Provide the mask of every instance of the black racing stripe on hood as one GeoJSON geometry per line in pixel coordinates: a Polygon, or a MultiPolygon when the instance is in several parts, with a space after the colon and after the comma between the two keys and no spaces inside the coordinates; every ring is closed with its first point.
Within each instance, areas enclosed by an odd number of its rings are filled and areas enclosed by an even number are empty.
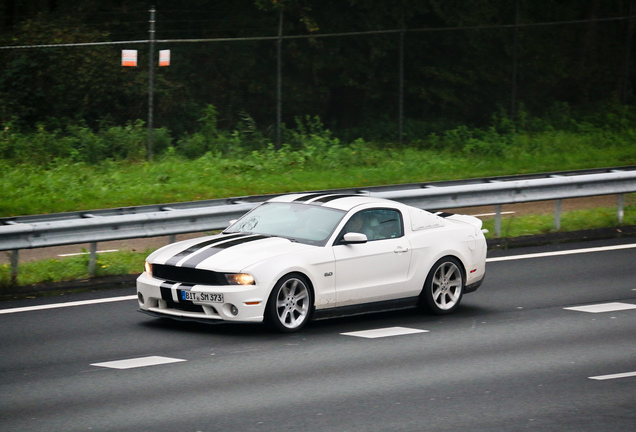
{"type": "Polygon", "coordinates": [[[245,236],[244,234],[235,234],[227,235],[223,237],[204,241],[191,246],[188,248],[178,253],[166,261],[165,265],[175,265],[182,259],[198,251],[207,246],[217,243],[223,242],[233,238],[245,236]]]}
{"type": "Polygon", "coordinates": [[[258,235],[251,236],[244,236],[235,240],[219,244],[212,247],[194,256],[183,263],[181,267],[195,268],[199,264],[208,258],[226,249],[239,245],[255,241],[264,239],[269,238],[268,236],[258,235]]]}

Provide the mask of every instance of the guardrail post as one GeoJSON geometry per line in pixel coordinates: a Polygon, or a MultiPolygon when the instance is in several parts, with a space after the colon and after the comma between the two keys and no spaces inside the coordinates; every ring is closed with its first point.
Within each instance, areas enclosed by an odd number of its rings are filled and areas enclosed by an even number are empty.
{"type": "Polygon", "coordinates": [[[19,256],[19,250],[12,250],[11,253],[10,257],[11,273],[11,284],[13,285],[17,285],[18,268],[19,256]]]}
{"type": "Polygon", "coordinates": [[[623,224],[624,216],[624,194],[618,194],[617,199],[617,214],[618,224],[621,225],[623,224]]]}
{"type": "Polygon", "coordinates": [[[501,237],[501,224],[502,210],[502,206],[500,205],[496,205],[495,208],[495,227],[494,229],[495,233],[495,237],[501,237]]]}
{"type": "Polygon", "coordinates": [[[560,199],[555,201],[554,220],[554,230],[558,232],[561,228],[561,219],[562,203],[562,199],[561,201],[560,199]]]}
{"type": "Polygon", "coordinates": [[[94,242],[90,244],[90,254],[89,259],[88,272],[90,277],[94,277],[95,275],[96,258],[97,254],[97,244],[98,243],[94,242]]]}

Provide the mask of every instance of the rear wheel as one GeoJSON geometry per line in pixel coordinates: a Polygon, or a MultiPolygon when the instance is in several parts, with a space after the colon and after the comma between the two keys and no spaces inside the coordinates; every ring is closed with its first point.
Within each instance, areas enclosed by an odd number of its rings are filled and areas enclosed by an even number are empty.
{"type": "Polygon", "coordinates": [[[436,262],[426,280],[421,295],[421,302],[424,307],[431,312],[438,315],[448,314],[454,312],[460,303],[463,293],[465,283],[461,264],[455,257],[445,257],[436,262]]]}
{"type": "Polygon", "coordinates": [[[267,317],[269,324],[277,330],[282,332],[289,333],[300,330],[309,320],[313,304],[313,295],[308,282],[304,276],[297,274],[292,274],[284,277],[278,281],[270,295],[267,306],[267,317]]]}

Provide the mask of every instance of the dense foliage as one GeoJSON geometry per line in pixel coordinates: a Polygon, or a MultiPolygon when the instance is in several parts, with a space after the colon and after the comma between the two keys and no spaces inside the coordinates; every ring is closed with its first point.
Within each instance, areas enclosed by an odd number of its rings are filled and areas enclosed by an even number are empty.
{"type": "Polygon", "coordinates": [[[459,127],[440,133],[431,133],[408,147],[367,142],[361,138],[348,143],[336,137],[315,118],[299,119],[295,127],[285,131],[283,146],[278,148],[257,133],[223,132],[214,129],[214,108],[207,108],[201,130],[175,141],[166,130],[159,134],[167,149],[150,162],[142,159],[145,137],[140,123],[120,127],[110,126],[95,132],[85,127],[73,126],[66,136],[60,131],[40,130],[25,134],[9,129],[0,133],[0,190],[4,191],[0,204],[0,217],[208,199],[253,195],[443,180],[626,165],[636,165],[634,114],[620,105],[614,110],[586,119],[569,117],[563,107],[546,120],[523,115],[515,124],[505,117],[493,119],[490,127],[482,128],[459,127]],[[96,151],[107,158],[95,163],[96,151]],[[48,147],[55,149],[55,154],[45,153],[48,147]]]}
{"type": "MultiPolygon", "coordinates": [[[[255,127],[271,139],[276,121],[277,93],[277,37],[282,16],[282,35],[301,37],[282,40],[282,120],[293,126],[295,117],[318,116],[336,136],[351,141],[359,137],[397,142],[398,118],[402,112],[407,143],[463,124],[484,128],[499,111],[514,119],[521,107],[538,118],[556,104],[564,104],[578,112],[598,110],[598,105],[612,99],[626,105],[632,102],[631,85],[635,69],[633,3],[629,0],[539,0],[405,0],[397,2],[374,2],[355,0],[187,0],[182,2],[127,0],[6,0],[0,8],[0,46],[33,46],[148,39],[149,4],[156,5],[156,50],[171,49],[173,65],[155,69],[154,98],[154,126],[166,129],[193,154],[211,146],[199,135],[201,112],[213,104],[217,130],[248,132],[255,127]],[[265,40],[236,40],[242,38],[271,37],[265,40]],[[216,38],[235,38],[230,41],[209,41],[216,38]],[[402,85],[403,103],[398,102],[402,85]]],[[[138,128],[137,120],[148,118],[148,42],[118,45],[70,46],[0,49],[0,123],[24,131],[59,130],[72,140],[90,129],[103,131],[111,127],[138,128]],[[139,49],[139,68],[121,68],[120,49],[139,49]]]]}

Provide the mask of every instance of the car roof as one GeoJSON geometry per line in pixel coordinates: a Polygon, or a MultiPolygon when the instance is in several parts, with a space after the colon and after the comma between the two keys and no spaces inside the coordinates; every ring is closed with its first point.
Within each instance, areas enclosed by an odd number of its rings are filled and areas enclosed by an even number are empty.
{"type": "Polygon", "coordinates": [[[282,195],[268,200],[268,202],[293,202],[301,204],[316,205],[347,211],[364,204],[393,205],[399,204],[397,202],[381,198],[372,197],[360,194],[351,194],[330,192],[324,192],[320,193],[305,193],[282,195]]]}

